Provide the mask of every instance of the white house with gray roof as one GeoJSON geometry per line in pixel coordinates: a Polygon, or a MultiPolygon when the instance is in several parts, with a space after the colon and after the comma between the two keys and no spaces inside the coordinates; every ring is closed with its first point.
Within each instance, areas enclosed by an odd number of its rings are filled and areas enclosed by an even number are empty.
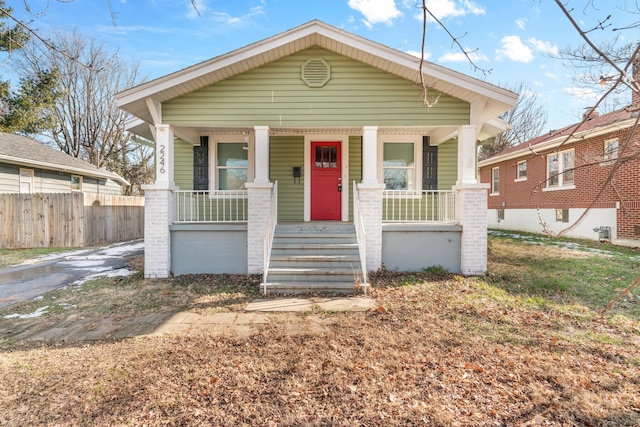
{"type": "Polygon", "coordinates": [[[89,163],[56,150],[30,138],[14,134],[0,133],[0,193],[68,193],[76,191],[88,193],[111,194],[122,194],[123,186],[130,185],[128,181],[116,174],[97,167],[89,163]]]}

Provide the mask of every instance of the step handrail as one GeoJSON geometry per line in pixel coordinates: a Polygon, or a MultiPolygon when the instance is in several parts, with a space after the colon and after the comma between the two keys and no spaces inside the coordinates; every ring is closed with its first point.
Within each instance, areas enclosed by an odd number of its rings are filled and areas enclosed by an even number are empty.
{"type": "Polygon", "coordinates": [[[263,257],[263,294],[267,295],[267,278],[268,274],[274,235],[277,222],[277,210],[278,188],[278,182],[275,180],[271,195],[271,204],[266,228],[263,241],[264,248],[263,257]]]}
{"type": "Polygon", "coordinates": [[[366,234],[363,220],[360,214],[359,196],[357,188],[356,181],[353,181],[353,218],[356,234],[361,265],[364,294],[365,296],[367,293],[368,280],[367,275],[366,252],[366,234]]]}

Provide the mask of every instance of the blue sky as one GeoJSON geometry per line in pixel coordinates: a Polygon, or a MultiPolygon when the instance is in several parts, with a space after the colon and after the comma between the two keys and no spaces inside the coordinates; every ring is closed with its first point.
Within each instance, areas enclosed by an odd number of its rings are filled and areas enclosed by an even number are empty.
{"type": "MultiPolygon", "coordinates": [[[[26,0],[31,12],[26,10],[24,1],[8,0],[17,15],[44,34],[53,29],[74,30],[105,43],[106,47],[128,62],[139,62],[143,74],[153,79],[295,27],[311,20],[316,19],[401,51],[419,54],[421,41],[422,17],[415,0],[195,0],[199,14],[195,12],[189,0],[111,0],[110,4],[115,16],[114,24],[107,0],[26,0]]],[[[434,22],[428,22],[425,53],[429,61],[502,86],[508,86],[522,80],[536,93],[549,112],[547,128],[556,128],[576,122],[584,108],[594,104],[594,92],[576,87],[570,76],[574,72],[559,60],[548,57],[560,48],[582,42],[553,0],[429,0],[428,5],[466,49],[477,49],[472,55],[478,66],[493,71],[486,75],[474,71],[443,29],[434,22]]],[[[634,17],[618,9],[632,0],[563,0],[573,9],[576,20],[587,28],[595,26],[598,20],[611,14],[615,26],[623,26],[634,21],[634,17]]],[[[611,28],[590,33],[596,40],[612,37],[611,28]]],[[[10,63],[5,63],[0,73],[10,75],[10,63]]],[[[623,35],[639,39],[640,33],[623,35]]]]}

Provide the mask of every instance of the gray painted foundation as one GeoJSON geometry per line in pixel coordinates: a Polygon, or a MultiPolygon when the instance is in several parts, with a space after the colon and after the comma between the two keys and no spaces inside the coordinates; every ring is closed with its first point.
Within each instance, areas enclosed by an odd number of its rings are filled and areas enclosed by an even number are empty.
{"type": "Polygon", "coordinates": [[[174,275],[193,274],[247,274],[247,224],[175,224],[170,227],[171,233],[171,269],[174,275]]]}
{"type": "Polygon", "coordinates": [[[382,235],[382,261],[385,268],[389,270],[408,271],[421,271],[429,267],[439,265],[452,273],[461,273],[461,240],[462,226],[458,225],[392,224],[383,224],[382,235]]]}

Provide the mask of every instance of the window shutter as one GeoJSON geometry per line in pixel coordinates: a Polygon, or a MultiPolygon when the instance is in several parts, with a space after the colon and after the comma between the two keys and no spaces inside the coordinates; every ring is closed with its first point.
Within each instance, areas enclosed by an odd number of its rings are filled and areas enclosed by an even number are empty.
{"type": "Polygon", "coordinates": [[[422,186],[423,190],[437,190],[438,186],[437,172],[438,162],[438,146],[430,146],[430,136],[423,136],[423,161],[422,186]]]}
{"type": "Polygon", "coordinates": [[[200,136],[200,146],[193,146],[193,152],[194,156],[193,163],[193,189],[196,191],[207,191],[209,188],[208,153],[208,136],[200,136]]]}

